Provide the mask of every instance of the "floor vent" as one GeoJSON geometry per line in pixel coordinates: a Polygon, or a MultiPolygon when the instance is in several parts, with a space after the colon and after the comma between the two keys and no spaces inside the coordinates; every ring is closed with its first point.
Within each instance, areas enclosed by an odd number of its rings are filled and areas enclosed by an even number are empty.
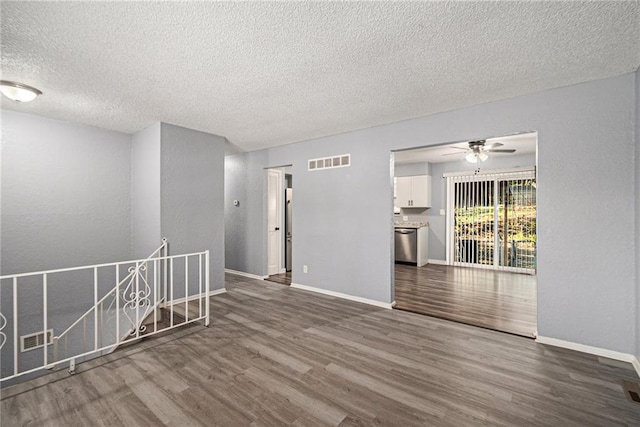
{"type": "MultiPolygon", "coordinates": [[[[21,352],[23,352],[44,347],[44,331],[31,334],[20,336],[21,344],[21,352]]],[[[47,341],[50,345],[53,341],[53,329],[49,329],[47,332],[47,341]]]]}
{"type": "Polygon", "coordinates": [[[308,160],[308,170],[311,171],[333,168],[346,167],[350,166],[350,154],[341,154],[343,155],[331,156],[333,157],[320,158],[308,160]]]}
{"type": "Polygon", "coordinates": [[[628,400],[632,402],[640,403],[640,385],[629,381],[622,381],[623,389],[628,400]]]}

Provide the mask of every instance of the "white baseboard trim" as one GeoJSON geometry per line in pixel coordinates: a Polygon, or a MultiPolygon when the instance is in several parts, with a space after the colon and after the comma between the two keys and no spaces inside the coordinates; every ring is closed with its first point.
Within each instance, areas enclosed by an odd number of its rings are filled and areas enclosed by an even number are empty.
{"type": "Polygon", "coordinates": [[[631,363],[640,378],[640,360],[633,354],[619,352],[601,348],[581,344],[543,336],[536,336],[538,337],[534,340],[539,343],[554,346],[573,350],[598,356],[604,357],[615,360],[631,363]]]}
{"type": "Polygon", "coordinates": [[[446,261],[444,260],[430,259],[429,258],[427,262],[430,264],[443,265],[448,265],[446,261]]]}
{"type": "MultiPolygon", "coordinates": [[[[209,297],[222,294],[227,292],[225,288],[221,288],[223,289],[220,289],[209,291],[209,297]]],[[[184,297],[182,298],[176,299],[170,304],[168,305],[175,305],[179,304],[184,303],[186,299],[184,297]]],[[[196,300],[199,298],[198,295],[193,295],[195,296],[191,296],[187,299],[190,301],[196,300]]]]}
{"type": "Polygon", "coordinates": [[[637,356],[633,356],[632,364],[636,371],[636,372],[640,378],[640,360],[637,356]]]}
{"type": "Polygon", "coordinates": [[[243,272],[225,268],[224,272],[228,273],[246,277],[255,279],[259,280],[263,280],[267,278],[269,276],[261,276],[249,273],[243,272]]]}
{"type": "Polygon", "coordinates": [[[332,291],[314,287],[310,286],[293,283],[291,283],[290,287],[293,288],[309,291],[327,295],[349,300],[367,304],[372,305],[383,308],[390,309],[392,308],[392,304],[355,296],[350,295],[332,291]]]}

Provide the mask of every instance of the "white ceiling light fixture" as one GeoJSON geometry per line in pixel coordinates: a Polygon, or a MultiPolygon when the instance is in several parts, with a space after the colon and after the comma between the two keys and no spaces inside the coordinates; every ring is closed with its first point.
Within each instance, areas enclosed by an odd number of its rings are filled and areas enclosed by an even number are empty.
{"type": "Polygon", "coordinates": [[[486,153],[482,152],[478,152],[474,151],[469,153],[465,156],[466,161],[472,163],[478,163],[478,159],[482,162],[486,161],[489,157],[486,153]]]}
{"type": "Polygon", "coordinates": [[[34,100],[38,96],[43,93],[41,91],[33,87],[20,83],[9,81],[4,80],[0,80],[0,91],[3,95],[12,100],[18,102],[29,102],[34,100]]]}

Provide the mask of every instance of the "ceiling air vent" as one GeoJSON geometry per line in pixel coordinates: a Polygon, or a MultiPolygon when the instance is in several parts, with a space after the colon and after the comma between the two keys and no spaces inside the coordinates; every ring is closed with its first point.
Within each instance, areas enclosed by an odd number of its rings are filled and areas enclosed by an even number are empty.
{"type": "Polygon", "coordinates": [[[308,170],[311,171],[334,168],[345,167],[350,166],[350,154],[344,154],[335,156],[322,158],[312,159],[308,161],[308,170]]]}
{"type": "MultiPolygon", "coordinates": [[[[23,352],[38,348],[42,348],[44,345],[44,332],[39,332],[31,334],[20,336],[21,344],[21,352],[23,352]]],[[[51,344],[53,341],[53,329],[49,329],[47,332],[47,336],[48,344],[51,344]]]]}

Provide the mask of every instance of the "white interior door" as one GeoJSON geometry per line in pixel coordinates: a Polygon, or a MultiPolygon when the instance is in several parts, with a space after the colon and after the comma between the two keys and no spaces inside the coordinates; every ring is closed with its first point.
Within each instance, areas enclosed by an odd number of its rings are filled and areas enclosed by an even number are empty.
{"type": "Polygon", "coordinates": [[[267,242],[268,246],[267,259],[267,275],[280,274],[282,262],[281,256],[282,252],[282,242],[283,230],[282,221],[283,171],[279,169],[269,169],[268,172],[267,190],[268,194],[267,209],[267,242]]]}

